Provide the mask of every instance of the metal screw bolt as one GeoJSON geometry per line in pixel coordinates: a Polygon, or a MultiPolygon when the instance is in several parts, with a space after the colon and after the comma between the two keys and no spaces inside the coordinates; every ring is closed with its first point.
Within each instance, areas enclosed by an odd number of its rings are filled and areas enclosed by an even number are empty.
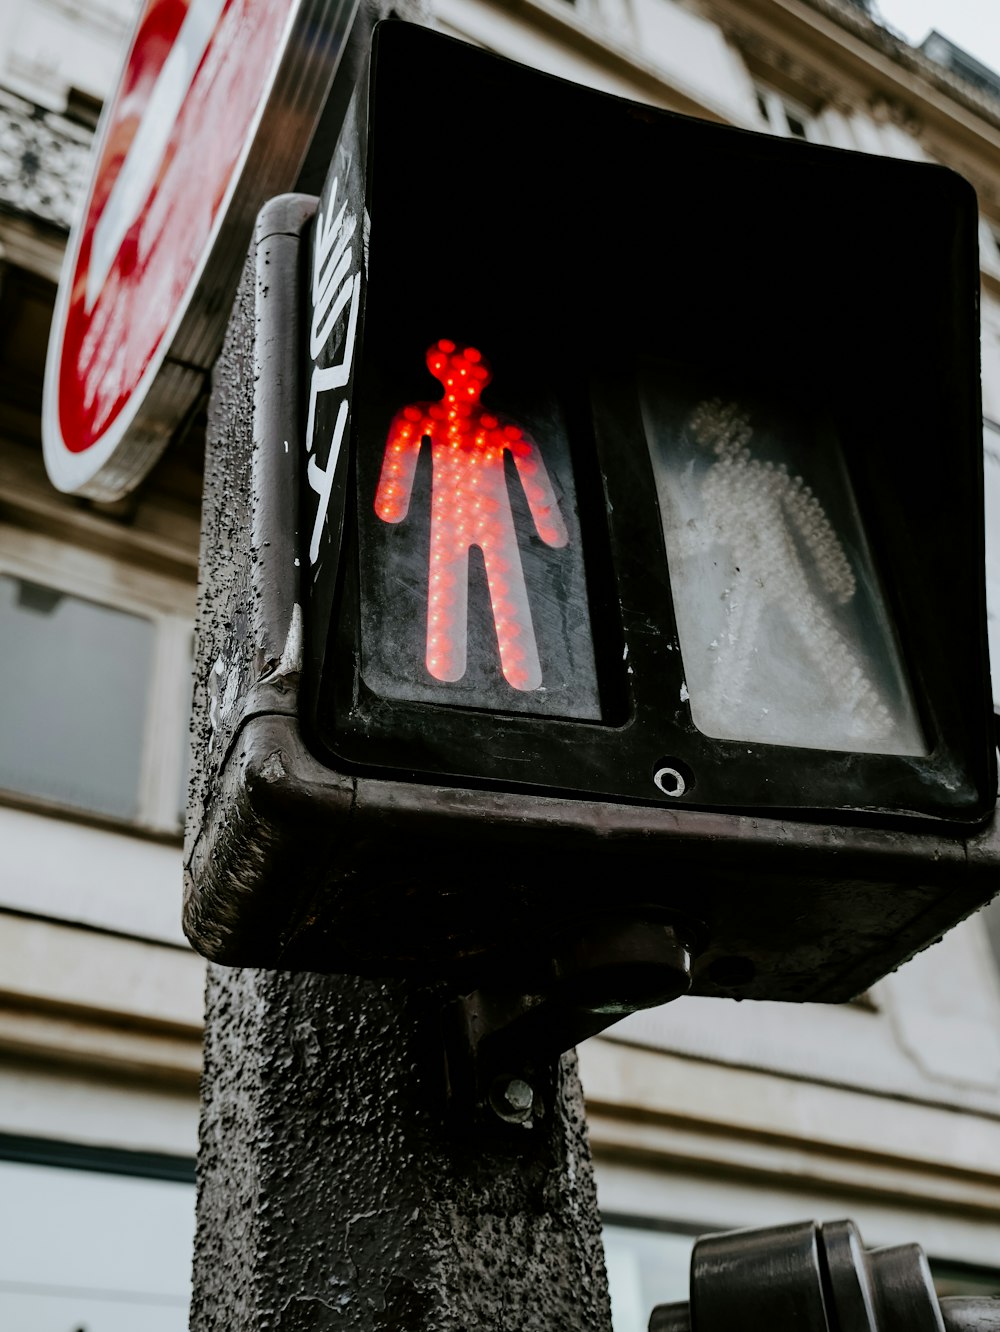
{"type": "Polygon", "coordinates": [[[534,1093],[532,1087],[523,1079],[515,1077],[501,1077],[496,1080],[491,1091],[490,1101],[494,1110],[499,1117],[510,1123],[524,1123],[530,1119],[534,1103],[534,1093]]]}

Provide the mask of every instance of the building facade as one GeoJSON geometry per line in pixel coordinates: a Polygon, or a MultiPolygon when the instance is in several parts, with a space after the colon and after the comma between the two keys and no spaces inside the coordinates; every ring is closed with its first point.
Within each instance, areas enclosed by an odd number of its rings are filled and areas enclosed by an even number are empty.
{"type": "MultiPolygon", "coordinates": [[[[45,345],[67,228],[86,179],[88,144],[134,18],[135,0],[10,0],[0,17],[0,1239],[0,1325],[21,1329],[176,1332],[186,1324],[204,969],[179,932],[180,865],[199,519],[201,444],[198,418],[130,498],[108,505],[57,495],[45,477],[38,433],[45,345]]],[[[632,1017],[580,1049],[617,1332],[640,1332],[655,1301],[684,1297],[691,1238],[701,1231],[814,1217],[854,1216],[869,1244],[918,1239],[931,1255],[942,1291],[1000,1290],[1000,994],[994,916],[988,909],[848,1006],[785,1006],[693,999],[632,1017]]],[[[851,0],[434,0],[432,22],[441,30],[557,75],[664,108],[744,128],[892,157],[942,162],[968,177],[980,197],[984,433],[993,660],[1000,661],[1000,79],[938,35],[913,49],[851,0]]],[[[752,202],[720,191],[720,206],[731,210],[733,246],[752,202]]]]}

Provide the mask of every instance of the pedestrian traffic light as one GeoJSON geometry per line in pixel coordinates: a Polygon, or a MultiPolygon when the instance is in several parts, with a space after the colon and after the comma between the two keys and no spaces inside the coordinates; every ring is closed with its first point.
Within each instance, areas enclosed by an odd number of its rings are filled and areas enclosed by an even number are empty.
{"type": "Polygon", "coordinates": [[[195,946],[221,962],[366,972],[446,972],[463,977],[609,913],[668,920],[692,955],[694,992],[778,999],[846,1000],[989,898],[996,886],[996,762],[985,628],[975,195],[946,169],[847,153],[688,119],[567,84],[414,26],[391,20],[377,28],[369,80],[349,109],[319,201],[289,195],[264,210],[216,381],[207,467],[193,784],[187,843],[186,927],[195,946]]]}

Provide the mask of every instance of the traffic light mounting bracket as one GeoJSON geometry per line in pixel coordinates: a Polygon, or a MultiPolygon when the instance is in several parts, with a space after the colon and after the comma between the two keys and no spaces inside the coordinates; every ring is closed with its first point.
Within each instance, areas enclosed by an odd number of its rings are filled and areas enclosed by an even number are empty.
{"type": "Polygon", "coordinates": [[[534,956],[502,959],[491,967],[492,983],[452,1000],[445,1013],[445,1043],[449,1108],[460,1122],[532,1125],[544,1104],[554,1062],[559,1056],[632,1012],[671,1001],[690,990],[691,928],[685,921],[675,926],[655,905],[632,913],[606,912],[574,925],[535,950],[534,956]],[[524,982],[531,977],[537,982],[527,993],[524,982]]]}

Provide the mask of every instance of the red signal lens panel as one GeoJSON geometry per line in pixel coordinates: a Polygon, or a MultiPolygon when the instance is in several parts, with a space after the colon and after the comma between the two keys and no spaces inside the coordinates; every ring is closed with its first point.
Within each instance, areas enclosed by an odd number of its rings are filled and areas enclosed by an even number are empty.
{"type": "Polygon", "coordinates": [[[601,720],[575,489],[565,426],[551,403],[539,414],[541,428],[505,412],[502,379],[492,392],[493,367],[478,347],[441,337],[425,349],[426,368],[438,383],[438,396],[399,405],[382,437],[368,433],[359,460],[362,603],[362,677],[374,692],[390,698],[601,720]]]}

